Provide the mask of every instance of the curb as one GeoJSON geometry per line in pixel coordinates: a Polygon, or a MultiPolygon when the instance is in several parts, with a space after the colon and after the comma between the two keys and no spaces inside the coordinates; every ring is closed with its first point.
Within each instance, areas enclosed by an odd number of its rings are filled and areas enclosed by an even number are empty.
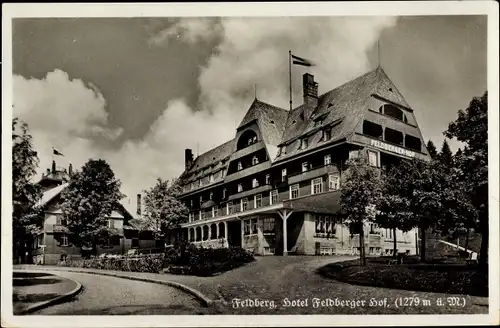
{"type": "MultiPolygon", "coordinates": [[[[199,291],[188,286],[183,284],[171,281],[161,280],[149,278],[124,275],[114,273],[102,272],[91,271],[75,270],[61,270],[57,268],[41,268],[36,270],[45,271],[50,271],[71,272],[89,274],[100,275],[132,280],[145,282],[159,284],[173,287],[181,290],[187,293],[192,295],[200,301],[201,305],[205,307],[211,306],[214,302],[214,301],[199,291]]],[[[16,269],[19,270],[24,270],[29,271],[28,269],[16,269]]]]}
{"type": "MultiPolygon", "coordinates": [[[[64,277],[61,278],[70,280],[74,282],[77,286],[72,290],[64,294],[55,297],[49,300],[36,303],[29,307],[16,313],[15,315],[21,315],[28,314],[47,307],[60,303],[69,299],[76,295],[81,291],[83,287],[81,283],[75,280],[64,277]]],[[[12,272],[26,271],[31,272],[37,272],[37,270],[17,269],[12,272]]],[[[42,270],[45,271],[47,270],[42,270]]]]}

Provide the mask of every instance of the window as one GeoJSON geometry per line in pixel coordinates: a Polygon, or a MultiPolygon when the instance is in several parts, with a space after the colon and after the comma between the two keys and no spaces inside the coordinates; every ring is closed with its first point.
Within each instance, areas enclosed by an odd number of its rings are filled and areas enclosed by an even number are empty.
{"type": "Polygon", "coordinates": [[[218,216],[218,206],[216,205],[212,207],[212,216],[214,217],[218,216]]]}
{"type": "Polygon", "coordinates": [[[276,204],[278,201],[278,191],[276,190],[272,190],[270,193],[270,202],[271,206],[272,204],[276,204]]]}
{"type": "Polygon", "coordinates": [[[420,152],[421,150],[421,142],[419,138],[406,134],[405,137],[405,147],[410,149],[415,150],[420,152]]]}
{"type": "Polygon", "coordinates": [[[201,220],[205,219],[205,211],[203,210],[201,211],[200,212],[200,218],[201,220]]]}
{"type": "Polygon", "coordinates": [[[247,198],[243,198],[241,201],[241,211],[246,211],[248,208],[248,200],[247,198]]]}
{"type": "Polygon", "coordinates": [[[263,221],[263,225],[262,229],[264,234],[271,234],[275,232],[275,219],[273,218],[264,218],[263,221]]]}
{"type": "Polygon", "coordinates": [[[233,205],[232,201],[231,201],[227,203],[227,211],[228,215],[233,213],[233,205]]]}
{"type": "Polygon", "coordinates": [[[402,132],[389,128],[385,128],[385,133],[384,138],[385,136],[385,141],[387,141],[391,143],[399,145],[403,145],[404,143],[404,136],[402,132]]]}
{"type": "Polygon", "coordinates": [[[227,188],[223,188],[223,194],[222,198],[225,199],[226,197],[227,188]]]}
{"type": "Polygon", "coordinates": [[[249,235],[251,230],[251,225],[250,220],[244,220],[244,235],[249,235]]]}
{"type": "Polygon", "coordinates": [[[261,207],[262,205],[262,195],[260,194],[256,195],[255,194],[254,203],[254,207],[257,208],[261,207]]]}
{"type": "Polygon", "coordinates": [[[209,178],[209,182],[213,182],[214,180],[214,174],[210,174],[209,178]]]}
{"type": "Polygon", "coordinates": [[[402,110],[395,106],[390,104],[385,104],[379,108],[379,112],[397,119],[402,121],[406,118],[402,110]]]}
{"type": "Polygon", "coordinates": [[[308,171],[308,162],[303,162],[302,165],[302,172],[304,172],[308,171]]]}
{"type": "Polygon", "coordinates": [[[359,151],[357,150],[353,151],[350,151],[349,154],[349,160],[358,158],[359,156],[359,151]]]}
{"type": "Polygon", "coordinates": [[[338,173],[334,173],[329,175],[329,190],[339,190],[340,188],[340,177],[338,173]]]}
{"type": "Polygon", "coordinates": [[[237,188],[238,192],[242,192],[243,191],[243,187],[241,183],[240,182],[237,186],[237,188]]]}
{"type": "Polygon", "coordinates": [[[259,160],[257,156],[253,156],[252,161],[252,165],[256,165],[259,164],[259,160]]]}
{"type": "Polygon", "coordinates": [[[308,139],[306,138],[302,139],[301,138],[300,145],[300,149],[306,149],[308,146],[308,139]]]}
{"type": "Polygon", "coordinates": [[[256,219],[251,219],[251,228],[252,234],[257,234],[258,232],[258,220],[256,219]]]}
{"type": "Polygon", "coordinates": [[[200,179],[198,179],[198,186],[201,187],[202,185],[202,180],[200,179]]]}
{"type": "Polygon", "coordinates": [[[295,184],[290,186],[290,199],[293,199],[299,197],[299,185],[297,184],[295,184]]]}
{"type": "Polygon", "coordinates": [[[324,165],[330,165],[331,163],[331,156],[332,155],[328,154],[324,156],[324,165]]]}
{"type": "Polygon", "coordinates": [[[255,177],[252,181],[252,187],[255,188],[259,186],[259,183],[257,179],[255,177]]]}
{"type": "Polygon", "coordinates": [[[202,211],[200,210],[198,214],[199,220],[203,219],[202,218],[202,211]]]}
{"type": "Polygon", "coordinates": [[[327,130],[323,130],[323,141],[327,141],[331,139],[331,130],[329,129],[327,130]]]}
{"type": "Polygon", "coordinates": [[[194,203],[192,199],[190,201],[190,207],[192,208],[194,205],[194,203]]]}
{"type": "Polygon", "coordinates": [[[203,199],[201,195],[199,199],[200,205],[203,201],[203,199]]]}
{"type": "Polygon", "coordinates": [[[139,239],[137,238],[132,238],[132,240],[131,247],[134,248],[139,248],[139,239]]]}
{"type": "Polygon", "coordinates": [[[267,185],[271,184],[270,183],[270,174],[266,174],[265,183],[267,185]]]}
{"type": "Polygon", "coordinates": [[[378,152],[372,151],[368,151],[369,163],[371,166],[378,167],[378,152]]]}
{"type": "Polygon", "coordinates": [[[284,169],[282,169],[282,182],[284,182],[286,180],[287,172],[286,168],[284,169]]]}
{"type": "Polygon", "coordinates": [[[221,172],[221,178],[224,178],[226,170],[224,169],[222,169],[221,172]]]}
{"type": "Polygon", "coordinates": [[[115,224],[114,226],[114,220],[112,219],[108,219],[108,228],[114,228],[115,224]]]}
{"type": "Polygon", "coordinates": [[[315,232],[318,234],[336,235],[336,227],[335,218],[330,216],[315,215],[315,232]]]}
{"type": "Polygon", "coordinates": [[[238,171],[243,169],[243,167],[241,162],[240,160],[237,164],[237,169],[238,171]]]}
{"type": "Polygon", "coordinates": [[[363,122],[363,134],[379,139],[382,139],[383,135],[383,129],[381,125],[365,120],[363,122]]]}
{"type": "Polygon", "coordinates": [[[62,235],[61,238],[61,246],[68,246],[68,236],[66,235],[62,235]]]}
{"type": "Polygon", "coordinates": [[[209,199],[212,200],[213,198],[213,192],[210,192],[210,194],[209,199]]]}
{"type": "Polygon", "coordinates": [[[193,213],[190,212],[189,215],[189,222],[192,222],[193,220],[193,215],[194,217],[193,213]]]}
{"type": "Polygon", "coordinates": [[[313,194],[317,194],[322,192],[322,178],[316,178],[311,181],[311,193],[313,194]]]}

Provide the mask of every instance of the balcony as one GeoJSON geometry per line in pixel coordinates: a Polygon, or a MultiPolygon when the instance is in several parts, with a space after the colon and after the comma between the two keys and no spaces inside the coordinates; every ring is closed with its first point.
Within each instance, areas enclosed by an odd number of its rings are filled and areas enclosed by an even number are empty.
{"type": "Polygon", "coordinates": [[[230,158],[230,161],[236,160],[246,156],[255,152],[261,149],[265,148],[263,141],[260,141],[256,143],[241,149],[233,153],[230,158]]]}
{"type": "Polygon", "coordinates": [[[311,179],[326,175],[330,173],[338,172],[338,171],[337,167],[332,164],[327,165],[319,167],[308,170],[308,171],[288,176],[288,184],[294,184],[302,181],[311,180],[311,179]]]}
{"type": "Polygon", "coordinates": [[[381,150],[387,153],[408,158],[417,158],[423,160],[428,160],[429,158],[426,154],[407,148],[401,145],[396,145],[389,142],[378,139],[368,136],[357,133],[354,133],[349,141],[349,142],[366,146],[371,146],[381,150]]]}
{"type": "Polygon", "coordinates": [[[266,162],[261,163],[244,169],[231,174],[226,176],[225,180],[223,181],[226,183],[237,180],[244,177],[254,174],[261,171],[267,170],[271,167],[271,163],[270,161],[266,161],[266,162]]]}
{"type": "Polygon", "coordinates": [[[262,193],[266,191],[268,191],[272,189],[272,186],[270,185],[263,185],[258,187],[238,193],[231,195],[228,199],[229,201],[242,198],[245,197],[247,197],[251,195],[262,193]]]}

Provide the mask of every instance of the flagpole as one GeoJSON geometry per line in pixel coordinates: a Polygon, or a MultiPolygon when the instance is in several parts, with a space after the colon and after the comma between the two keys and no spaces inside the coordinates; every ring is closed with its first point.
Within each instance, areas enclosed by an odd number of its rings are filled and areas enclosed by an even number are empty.
{"type": "Polygon", "coordinates": [[[289,95],[290,99],[289,102],[290,112],[292,109],[292,82],[291,65],[291,50],[289,50],[289,95]]]}

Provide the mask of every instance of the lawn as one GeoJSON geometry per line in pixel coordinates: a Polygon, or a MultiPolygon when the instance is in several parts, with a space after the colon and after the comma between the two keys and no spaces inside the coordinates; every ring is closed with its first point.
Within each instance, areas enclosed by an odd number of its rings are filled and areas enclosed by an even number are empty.
{"type": "Polygon", "coordinates": [[[455,259],[451,258],[430,263],[420,263],[410,260],[403,264],[389,265],[387,258],[367,258],[367,266],[359,266],[359,260],[348,261],[330,264],[318,269],[318,273],[325,277],[356,285],[379,287],[417,291],[478,296],[488,297],[488,277],[486,273],[482,273],[477,270],[477,266],[468,266],[455,259]]]}

